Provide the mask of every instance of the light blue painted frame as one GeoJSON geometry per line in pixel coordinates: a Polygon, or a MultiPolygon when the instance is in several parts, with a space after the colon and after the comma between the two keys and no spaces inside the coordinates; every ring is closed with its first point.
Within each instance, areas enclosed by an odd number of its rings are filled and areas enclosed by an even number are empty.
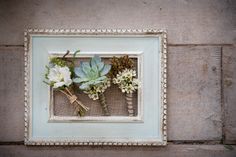
{"type": "Polygon", "coordinates": [[[84,29],[80,30],[76,29],[29,29],[25,31],[25,144],[28,145],[151,145],[155,146],[160,145],[166,145],[167,141],[166,123],[167,117],[167,106],[166,102],[167,92],[167,36],[165,30],[141,30],[107,29],[103,30],[97,29],[92,30],[84,29]],[[68,49],[74,51],[79,48],[85,52],[93,52],[97,51],[101,52],[128,51],[143,51],[143,107],[143,122],[122,122],[87,121],[83,121],[55,123],[48,122],[49,116],[49,88],[42,83],[44,70],[44,65],[48,64],[48,51],[65,51],[68,49]]]}

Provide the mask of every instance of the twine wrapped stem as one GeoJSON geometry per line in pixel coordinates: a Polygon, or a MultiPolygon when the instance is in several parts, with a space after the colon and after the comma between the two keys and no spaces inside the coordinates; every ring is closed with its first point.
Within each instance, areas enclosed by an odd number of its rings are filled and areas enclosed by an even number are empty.
{"type": "Polygon", "coordinates": [[[102,107],[103,112],[105,116],[110,116],[110,111],[109,113],[108,104],[107,106],[106,101],[104,93],[100,93],[99,96],[99,100],[102,107]]]}
{"type": "Polygon", "coordinates": [[[133,98],[133,94],[131,93],[126,93],[125,97],[126,95],[126,100],[128,115],[130,116],[134,116],[133,101],[132,103],[133,98]]]}
{"type": "Polygon", "coordinates": [[[68,100],[69,98],[70,104],[74,104],[75,106],[75,111],[74,113],[78,115],[79,113],[80,115],[83,114],[83,111],[87,111],[90,109],[84,105],[83,104],[83,103],[79,101],[76,95],[72,94],[72,93],[67,87],[63,90],[60,90],[60,92],[67,96],[68,100]]]}

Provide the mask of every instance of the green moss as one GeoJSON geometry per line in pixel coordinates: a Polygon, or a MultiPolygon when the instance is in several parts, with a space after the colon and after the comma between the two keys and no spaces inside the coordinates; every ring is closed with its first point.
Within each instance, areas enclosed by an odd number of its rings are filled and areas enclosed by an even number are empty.
{"type": "Polygon", "coordinates": [[[50,63],[63,67],[64,66],[66,66],[66,61],[62,60],[63,59],[56,57],[54,57],[50,59],[50,63]]]}

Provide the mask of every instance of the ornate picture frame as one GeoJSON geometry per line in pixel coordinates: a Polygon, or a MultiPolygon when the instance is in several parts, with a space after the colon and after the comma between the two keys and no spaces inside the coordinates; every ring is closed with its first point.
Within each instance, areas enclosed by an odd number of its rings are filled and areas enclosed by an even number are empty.
{"type": "Polygon", "coordinates": [[[167,144],[167,34],[166,30],[158,30],[152,29],[148,30],[130,29],[27,29],[24,34],[25,66],[25,145],[113,145],[162,146],[167,144]],[[133,117],[121,116],[116,116],[106,117],[102,116],[94,117],[92,116],[84,117],[66,116],[68,117],[59,116],[55,116],[53,112],[53,93],[49,88],[45,87],[35,79],[42,75],[42,70],[38,70],[37,66],[45,66],[44,63],[49,55],[54,55],[59,56],[65,51],[62,43],[72,49],[76,46],[81,46],[81,43],[87,43],[83,45],[87,45],[91,42],[94,47],[98,47],[99,51],[93,50],[87,52],[82,50],[80,57],[89,57],[98,54],[104,58],[112,56],[120,56],[127,54],[137,59],[138,73],[138,77],[142,84],[142,88],[138,92],[137,115],[133,117]],[[99,47],[96,43],[100,44],[105,42],[108,46],[107,50],[99,47]],[[149,72],[148,69],[149,66],[154,66],[149,72]],[[88,131],[91,127],[96,131],[88,131]],[[77,40],[82,41],[87,40],[76,44],[77,40]],[[154,79],[148,80],[149,75],[154,79]],[[116,42],[120,47],[116,48],[116,42]],[[101,128],[100,132],[95,129],[101,128]],[[38,95],[43,93],[44,97],[38,95]],[[146,115],[150,113],[150,118],[146,115]],[[111,129],[116,127],[116,131],[111,129]],[[139,48],[134,49],[135,45],[139,48]],[[57,130],[61,133],[56,134],[57,130]],[[152,86],[153,82],[153,88],[147,88],[152,86]],[[44,94],[45,91],[50,94],[44,94]],[[77,129],[76,131],[67,131],[77,129]],[[112,49],[114,46],[114,52],[112,49]]]}

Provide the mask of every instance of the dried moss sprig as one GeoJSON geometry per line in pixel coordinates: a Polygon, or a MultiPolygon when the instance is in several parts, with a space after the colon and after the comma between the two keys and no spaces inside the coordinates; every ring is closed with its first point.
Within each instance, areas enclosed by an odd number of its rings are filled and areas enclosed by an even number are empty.
{"type": "Polygon", "coordinates": [[[111,59],[110,60],[112,66],[110,71],[109,73],[109,77],[114,78],[116,77],[118,73],[126,69],[132,69],[134,67],[134,63],[133,59],[129,58],[129,56],[127,55],[120,57],[115,57],[115,56],[111,59]]]}

